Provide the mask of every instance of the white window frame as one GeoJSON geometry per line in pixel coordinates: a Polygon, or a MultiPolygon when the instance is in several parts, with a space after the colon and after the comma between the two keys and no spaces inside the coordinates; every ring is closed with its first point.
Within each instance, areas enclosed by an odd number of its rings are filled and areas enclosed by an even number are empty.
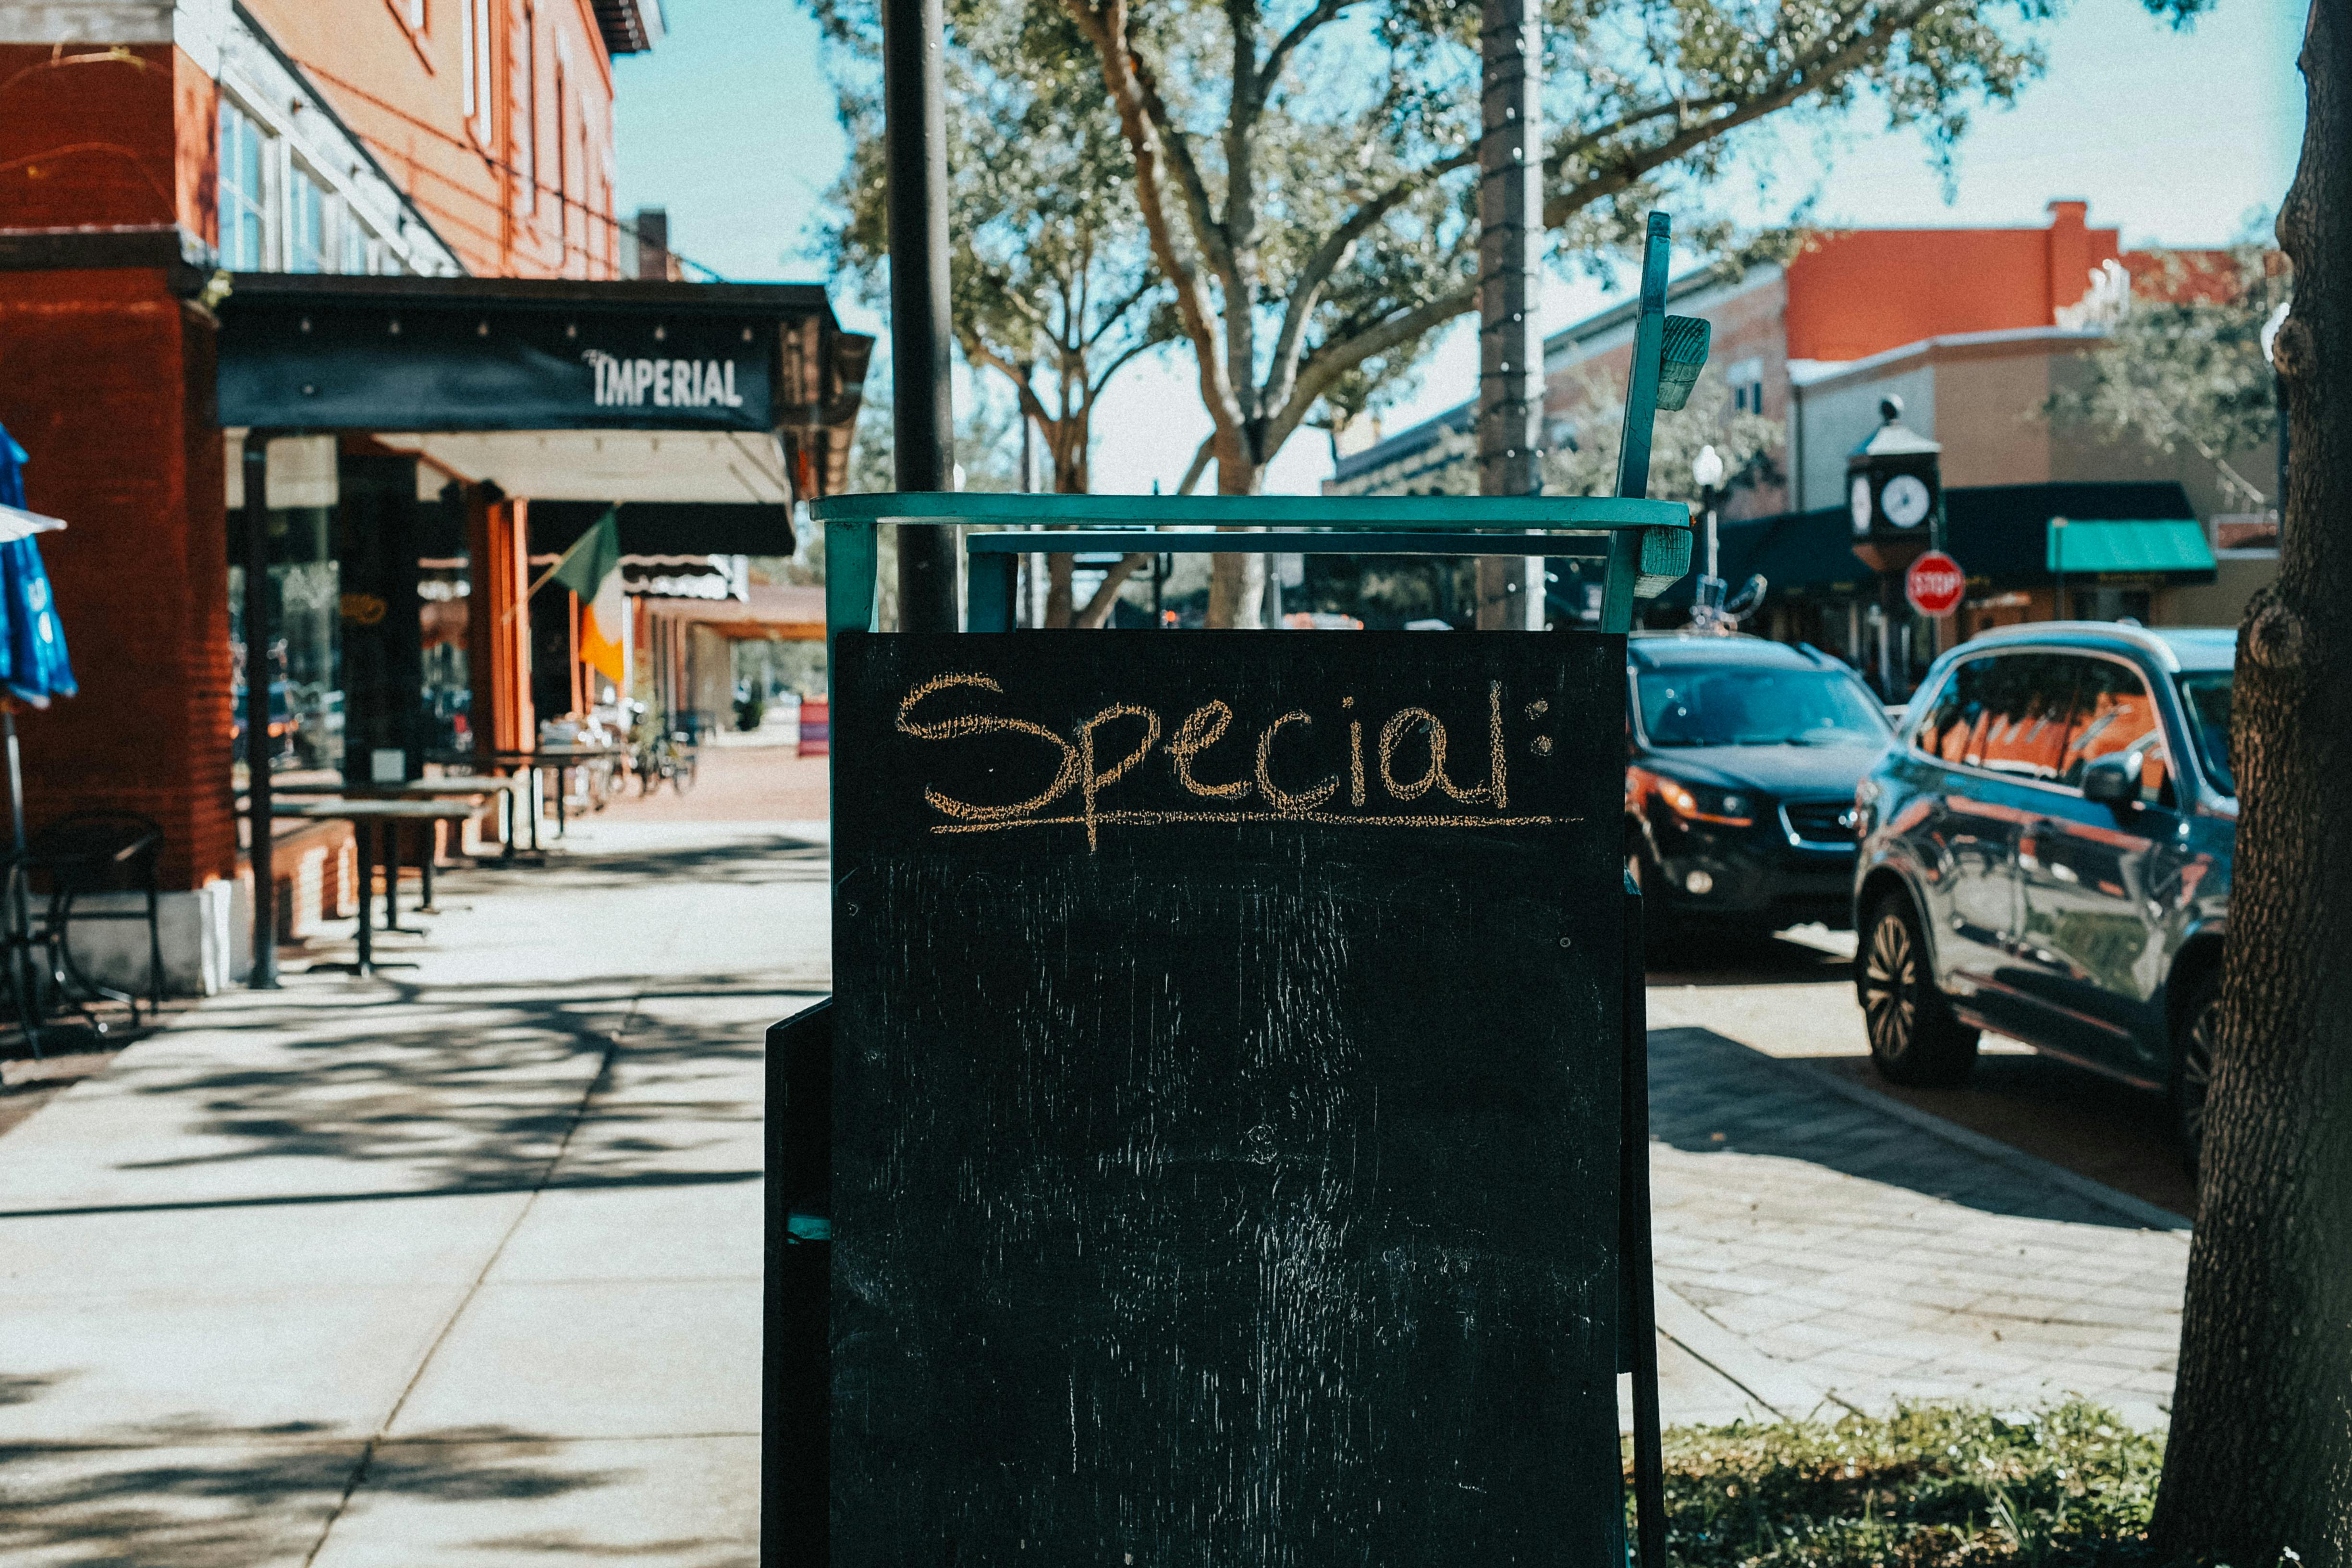
{"type": "MultiPolygon", "coordinates": [[[[252,211],[258,219],[259,235],[257,254],[250,258],[252,271],[276,271],[277,238],[280,227],[278,195],[282,186],[277,169],[282,141],[239,97],[224,90],[220,95],[219,109],[234,112],[254,137],[259,153],[255,167],[261,185],[257,192],[245,193],[241,184],[235,186],[242,197],[249,198],[252,211]]],[[[227,165],[221,154],[227,149],[215,148],[215,226],[225,260],[228,255],[226,204],[221,201],[223,183],[220,176],[227,165]]]]}
{"type": "Polygon", "coordinates": [[[493,132],[494,84],[490,19],[490,0],[457,0],[460,10],[460,65],[464,119],[476,140],[486,147],[491,144],[493,132]]]}
{"type": "Polygon", "coordinates": [[[520,30],[513,46],[520,60],[522,91],[509,116],[509,157],[522,184],[524,215],[536,217],[539,212],[538,151],[541,100],[535,9],[529,0],[520,0],[520,30]]]}
{"type": "Polygon", "coordinates": [[[317,272],[323,275],[336,271],[336,223],[341,204],[331,182],[324,178],[289,150],[283,185],[284,270],[294,273],[299,226],[295,198],[299,182],[307,184],[318,196],[318,228],[315,237],[317,272]]]}

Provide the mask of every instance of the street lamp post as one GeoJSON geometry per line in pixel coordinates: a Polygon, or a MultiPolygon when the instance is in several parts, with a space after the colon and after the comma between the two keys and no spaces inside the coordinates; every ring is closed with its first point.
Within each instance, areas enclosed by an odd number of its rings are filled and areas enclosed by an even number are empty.
{"type": "Polygon", "coordinates": [[[2068,619],[2066,596],[2064,531],[2068,525],[2067,518],[2053,516],[2049,524],[2053,538],[2052,552],[2055,561],[2055,584],[2053,619],[2063,621],[2068,619]]]}
{"type": "Polygon", "coordinates": [[[1692,476],[1699,491],[1705,528],[1705,570],[1696,588],[1693,626],[1702,631],[1722,633],[1732,628],[1724,608],[1726,585],[1719,573],[1717,491],[1725,476],[1725,464],[1712,444],[1704,446],[1693,462],[1692,476]]]}

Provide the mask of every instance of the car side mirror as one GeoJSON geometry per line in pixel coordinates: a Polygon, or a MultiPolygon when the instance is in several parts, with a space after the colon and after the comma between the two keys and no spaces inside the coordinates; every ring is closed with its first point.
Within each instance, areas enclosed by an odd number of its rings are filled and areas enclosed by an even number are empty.
{"type": "Polygon", "coordinates": [[[2117,807],[2137,803],[2140,793],[2137,769],[2123,756],[2116,755],[2096,759],[2085,768],[2082,782],[2083,794],[2088,800],[2117,807]]]}

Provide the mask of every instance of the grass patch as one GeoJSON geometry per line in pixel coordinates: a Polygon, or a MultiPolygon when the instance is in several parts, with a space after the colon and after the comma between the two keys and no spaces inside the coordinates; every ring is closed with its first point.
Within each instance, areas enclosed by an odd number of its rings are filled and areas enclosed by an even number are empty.
{"type": "Polygon", "coordinates": [[[1689,1568],[2159,1568],[2145,1535],[2162,1464],[2162,1437],[2132,1429],[2109,1411],[2078,1400],[2026,1412],[1926,1404],[1901,1406],[1893,1416],[1672,1429],[1664,1442],[1670,1559],[1689,1568]]]}

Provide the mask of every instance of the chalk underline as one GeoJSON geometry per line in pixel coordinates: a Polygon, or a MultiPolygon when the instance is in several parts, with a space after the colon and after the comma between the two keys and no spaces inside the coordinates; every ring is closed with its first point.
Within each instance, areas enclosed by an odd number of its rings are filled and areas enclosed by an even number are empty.
{"type": "Polygon", "coordinates": [[[1302,812],[1263,811],[1230,812],[1126,810],[1083,815],[1023,817],[992,822],[938,824],[929,829],[936,834],[973,833],[1045,826],[1152,826],[1188,823],[1221,825],[1261,822],[1396,827],[1502,827],[1550,825],[1580,822],[1585,818],[1546,816],[1375,816],[1324,811],[1302,812]]]}

